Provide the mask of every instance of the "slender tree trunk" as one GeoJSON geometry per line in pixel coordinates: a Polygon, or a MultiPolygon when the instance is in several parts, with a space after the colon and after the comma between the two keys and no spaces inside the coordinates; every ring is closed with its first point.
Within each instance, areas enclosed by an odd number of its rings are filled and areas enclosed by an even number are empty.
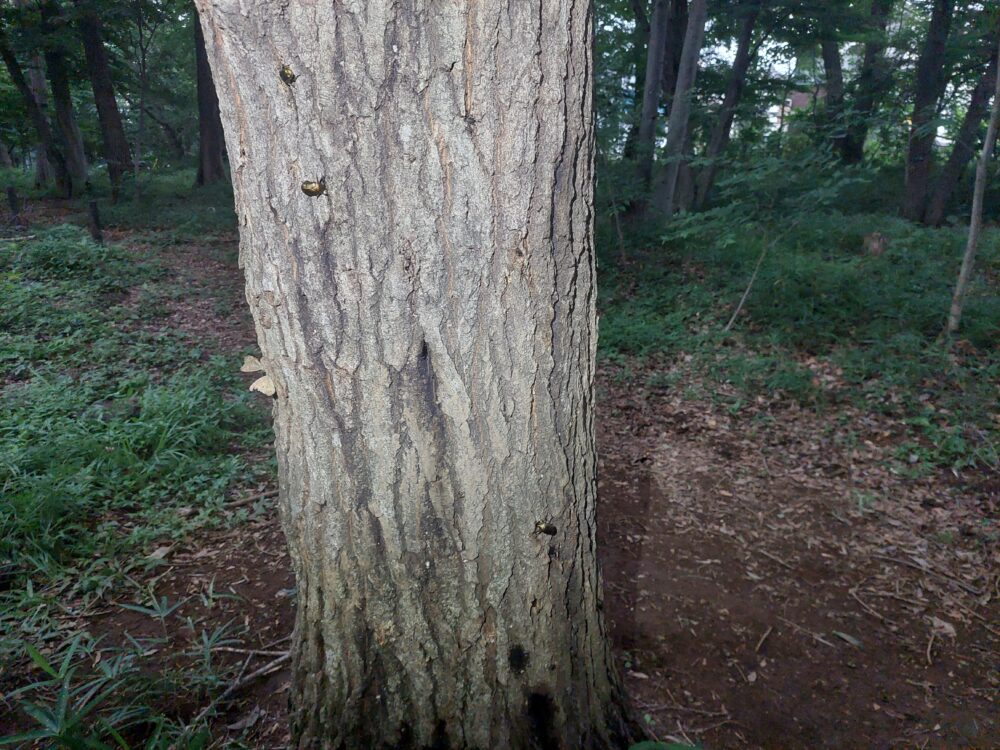
{"type": "Polygon", "coordinates": [[[943,222],[952,196],[969,162],[973,157],[983,121],[988,116],[990,99],[994,88],[997,71],[997,56],[995,52],[987,62],[982,75],[973,91],[968,108],[948,159],[938,177],[923,219],[926,224],[939,227],[943,222]]]}
{"type": "Polygon", "coordinates": [[[9,149],[5,144],[0,143],[0,167],[7,168],[14,168],[15,165],[9,149]]]}
{"type": "Polygon", "coordinates": [[[642,187],[648,187],[652,176],[655,147],[656,124],[660,101],[661,72],[663,68],[666,43],[670,21],[671,0],[654,0],[651,18],[641,111],[636,142],[637,164],[637,175],[642,187]]]}
{"type": "Polygon", "coordinates": [[[225,179],[223,160],[224,136],[219,111],[219,105],[205,48],[205,44],[200,23],[195,23],[195,34],[197,94],[199,114],[199,163],[196,183],[200,186],[214,183],[225,179]]]}
{"type": "Polygon", "coordinates": [[[92,8],[83,0],[74,0],[78,10],[78,26],[84,50],[102,134],[103,153],[107,163],[113,198],[116,202],[120,192],[122,177],[131,159],[128,143],[117,102],[107,53],[104,44],[100,20],[92,8]]]}
{"type": "Polygon", "coordinates": [[[846,164],[855,164],[862,161],[872,117],[892,81],[892,70],[885,59],[886,40],[888,21],[896,0],[873,0],[871,7],[869,38],[865,43],[861,68],[855,84],[851,115],[848,120],[846,133],[842,143],[842,158],[846,164]]]}
{"type": "Polygon", "coordinates": [[[759,48],[759,44],[753,44],[753,32],[762,8],[763,2],[752,2],[741,21],[737,42],[737,49],[727,86],[710,139],[706,154],[706,164],[697,177],[694,208],[701,210],[706,205],[719,167],[719,161],[729,144],[733,122],[745,87],[747,75],[759,48]]]}
{"type": "Polygon", "coordinates": [[[627,160],[634,160],[637,156],[637,144],[645,87],[645,70],[647,62],[649,41],[651,29],[649,17],[646,12],[646,0],[629,0],[635,20],[633,30],[633,67],[635,80],[634,95],[635,108],[633,121],[630,125],[623,151],[623,157],[627,160]]]}
{"type": "Polygon", "coordinates": [[[660,85],[661,97],[665,110],[669,113],[676,87],[683,50],[684,42],[689,16],[688,0],[672,0],[664,53],[660,85]]]}
{"type": "Polygon", "coordinates": [[[45,156],[54,169],[57,184],[62,192],[68,196],[71,192],[71,184],[63,155],[56,145],[54,136],[46,115],[39,103],[31,86],[13,52],[5,35],[0,30],[0,54],[13,84],[25,101],[27,109],[45,156]]]}
{"type": "Polygon", "coordinates": [[[690,6],[683,51],[670,113],[665,158],[664,173],[657,187],[654,197],[654,207],[661,213],[668,216],[675,211],[675,195],[690,115],[692,94],[707,17],[707,0],[693,0],[690,6]]]}
{"type": "Polygon", "coordinates": [[[951,335],[957,332],[960,325],[965,297],[971,278],[983,220],[983,205],[989,166],[997,142],[998,128],[1000,128],[1000,70],[994,75],[995,85],[992,109],[987,132],[977,167],[968,239],[959,276],[955,289],[947,323],[946,332],[951,335]]]}
{"type": "Polygon", "coordinates": [[[947,84],[945,65],[945,54],[954,8],[954,0],[934,0],[932,15],[925,43],[918,63],[914,106],[906,162],[905,190],[903,213],[905,217],[915,221],[920,220],[923,216],[933,160],[933,150],[936,133],[934,125],[939,103],[947,84]]]}
{"type": "Polygon", "coordinates": [[[46,37],[45,55],[46,69],[52,93],[57,125],[61,134],[65,152],[66,165],[74,186],[81,187],[89,183],[88,168],[82,135],[74,113],[70,83],[65,50],[57,37],[56,26],[59,20],[61,10],[56,0],[47,0],[41,4],[42,29],[46,37]]]}
{"type": "MultiPolygon", "coordinates": [[[[41,55],[35,55],[28,63],[26,75],[32,97],[42,113],[46,113],[48,108],[48,99],[44,68],[44,62],[41,55]]],[[[55,168],[48,158],[48,154],[50,146],[39,141],[34,149],[35,157],[35,186],[40,187],[59,180],[55,168]]]]}
{"type": "Polygon", "coordinates": [[[821,51],[824,64],[826,97],[825,104],[826,125],[831,141],[838,152],[843,152],[843,143],[846,136],[844,121],[845,89],[842,58],[839,41],[831,39],[824,39],[821,43],[821,51]]]}
{"type": "Polygon", "coordinates": [[[420,6],[395,2],[279,4],[198,0],[208,54],[218,89],[241,227],[241,259],[266,374],[276,391],[274,415],[282,518],[297,578],[298,605],[293,652],[293,746],[300,748],[607,748],[625,741],[620,695],[600,611],[601,587],[595,552],[594,360],[596,339],[593,230],[592,13],[590,0],[521,0],[491,3],[464,0],[420,6]]]}

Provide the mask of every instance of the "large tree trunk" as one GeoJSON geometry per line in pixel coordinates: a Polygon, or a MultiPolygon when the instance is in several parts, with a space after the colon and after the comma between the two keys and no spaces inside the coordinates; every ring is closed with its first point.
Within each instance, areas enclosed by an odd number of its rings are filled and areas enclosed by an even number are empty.
{"type": "Polygon", "coordinates": [[[987,62],[982,75],[973,91],[968,108],[948,159],[938,177],[926,211],[923,218],[925,223],[934,226],[940,226],[943,222],[952,196],[969,162],[973,157],[983,121],[988,114],[990,99],[996,82],[997,70],[997,56],[995,52],[987,62]]]}
{"type": "Polygon", "coordinates": [[[656,125],[660,101],[661,74],[664,63],[664,56],[671,17],[671,0],[654,0],[649,33],[641,110],[636,141],[637,175],[642,187],[648,187],[652,176],[655,147],[656,125]]]}
{"type": "Polygon", "coordinates": [[[690,116],[692,95],[707,18],[707,0],[694,0],[690,5],[682,55],[674,95],[672,100],[665,153],[665,166],[653,199],[653,205],[661,213],[667,216],[672,215],[675,209],[675,196],[690,116]]]}
{"type": "Polygon", "coordinates": [[[842,158],[845,163],[854,164],[861,162],[864,156],[864,148],[869,132],[871,118],[886,92],[892,80],[892,71],[885,58],[887,22],[897,0],[873,0],[871,7],[869,37],[865,43],[861,68],[855,83],[851,114],[842,144],[842,158]]]}
{"type": "Polygon", "coordinates": [[[719,167],[719,161],[729,144],[733,122],[745,87],[747,75],[759,48],[759,44],[753,44],[753,32],[764,2],[757,1],[745,3],[746,9],[740,24],[737,42],[737,50],[722,103],[720,107],[705,156],[707,162],[697,178],[694,207],[699,211],[706,205],[719,167]]]}
{"type": "Polygon", "coordinates": [[[65,152],[66,166],[74,186],[81,187],[89,182],[88,168],[82,135],[74,113],[66,53],[60,40],[57,27],[61,10],[56,0],[47,0],[41,4],[41,15],[43,32],[46,36],[45,57],[47,73],[52,93],[57,125],[61,134],[65,152]]]}
{"type": "Polygon", "coordinates": [[[936,133],[934,125],[939,103],[947,84],[945,65],[945,54],[954,8],[954,0],[934,0],[932,15],[926,39],[918,62],[914,104],[906,162],[905,188],[903,216],[915,221],[920,220],[923,215],[933,162],[933,150],[936,133]]]}
{"type": "Polygon", "coordinates": [[[297,578],[298,605],[293,653],[293,745],[299,748],[607,748],[624,740],[623,709],[600,610],[601,586],[595,553],[594,361],[596,337],[593,230],[592,16],[590,0],[522,0],[488,3],[460,0],[415,6],[390,0],[287,5],[197,0],[225,127],[241,230],[241,259],[266,374],[276,390],[274,415],[282,518],[297,578]]]}
{"type": "Polygon", "coordinates": [[[199,115],[199,158],[196,185],[207,185],[226,179],[223,163],[224,136],[219,111],[219,105],[205,48],[205,42],[200,24],[195,22],[195,34],[197,95],[199,115]]]}
{"type": "Polygon", "coordinates": [[[130,161],[130,150],[118,107],[107,52],[104,45],[99,17],[84,0],[74,0],[78,10],[78,25],[83,45],[101,129],[104,156],[107,163],[113,198],[117,200],[120,190],[122,177],[130,161]]]}
{"type": "Polygon", "coordinates": [[[945,333],[950,335],[956,333],[960,326],[965,297],[971,278],[983,221],[983,206],[989,166],[995,148],[1000,127],[1000,70],[994,76],[995,87],[991,114],[987,131],[977,168],[968,238],[959,275],[954,292],[945,333]]]}
{"type": "Polygon", "coordinates": [[[10,46],[5,34],[0,29],[0,54],[12,82],[24,100],[34,128],[45,156],[54,169],[57,185],[65,195],[71,194],[71,184],[63,155],[56,145],[55,139],[46,114],[41,107],[31,86],[10,46]]]}

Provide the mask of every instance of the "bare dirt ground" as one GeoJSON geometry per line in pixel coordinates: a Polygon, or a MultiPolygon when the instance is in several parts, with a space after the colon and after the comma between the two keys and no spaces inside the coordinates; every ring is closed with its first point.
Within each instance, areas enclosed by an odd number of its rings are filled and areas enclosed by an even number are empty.
{"type": "MultiPolygon", "coordinates": [[[[888,469],[896,431],[893,424],[854,410],[817,414],[763,398],[745,415],[733,416],[721,406],[685,400],[675,392],[638,389],[604,366],[599,381],[600,491],[600,551],[605,573],[605,608],[629,695],[654,736],[717,748],[1000,748],[1000,483],[994,473],[907,480],[888,469]]],[[[172,662],[172,647],[189,646],[195,634],[184,629],[187,617],[201,629],[235,621],[247,624],[252,638],[221,653],[240,675],[265,671],[222,702],[215,728],[257,748],[282,747],[288,738],[285,713],[289,676],[280,660],[292,627],[292,576],[271,499],[234,497],[237,507],[258,509],[255,519],[228,531],[207,532],[171,548],[155,573],[170,600],[188,599],[169,619],[171,642],[160,649],[164,666],[172,662]]],[[[197,332],[221,354],[254,342],[231,255],[179,244],[162,256],[193,293],[176,303],[165,323],[197,332]]],[[[158,621],[112,607],[80,624],[95,633],[161,635],[158,621]]],[[[193,716],[205,709],[178,695],[177,712],[193,716]]]]}

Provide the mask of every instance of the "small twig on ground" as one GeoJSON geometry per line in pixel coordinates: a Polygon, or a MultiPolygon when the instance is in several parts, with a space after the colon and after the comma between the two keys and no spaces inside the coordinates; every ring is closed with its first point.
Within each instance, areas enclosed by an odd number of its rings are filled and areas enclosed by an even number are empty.
{"type": "Polygon", "coordinates": [[[928,666],[933,666],[932,650],[934,642],[936,638],[936,634],[932,631],[927,645],[926,652],[926,659],[928,666]]]}
{"type": "Polygon", "coordinates": [[[277,496],[279,491],[276,489],[272,489],[266,491],[254,494],[234,501],[226,505],[227,508],[234,508],[249,505],[257,501],[277,496]]]}
{"type": "Polygon", "coordinates": [[[755,648],[754,653],[758,654],[766,641],[769,637],[773,631],[773,626],[769,626],[764,633],[758,641],[755,648]]]}
{"type": "Polygon", "coordinates": [[[791,571],[795,571],[795,567],[786,561],[774,554],[762,549],[759,549],[760,555],[761,554],[782,566],[783,567],[791,571]]]}
{"type": "Polygon", "coordinates": [[[866,612],[874,617],[884,624],[887,624],[891,622],[883,615],[862,600],[859,596],[856,589],[850,589],[849,594],[866,612]]]}
{"type": "Polygon", "coordinates": [[[739,314],[742,310],[755,282],[762,264],[768,251],[774,243],[774,240],[764,246],[758,258],[753,272],[746,288],[738,304],[729,320],[723,330],[725,332],[729,332],[732,328],[739,314]]]}
{"type": "Polygon", "coordinates": [[[976,596],[981,596],[983,592],[970,584],[967,583],[952,573],[925,566],[911,560],[876,554],[872,556],[877,559],[905,566],[922,572],[944,578],[955,583],[964,590],[976,596]]]}
{"type": "MultiPolygon", "coordinates": [[[[233,694],[255,680],[276,671],[291,659],[291,653],[286,653],[244,677],[239,677],[233,683],[198,714],[189,726],[196,726],[217,706],[226,700],[233,694]]],[[[240,674],[242,673],[251,657],[248,657],[240,674]]]]}
{"type": "Polygon", "coordinates": [[[283,656],[287,654],[287,651],[247,649],[223,646],[217,646],[212,650],[220,652],[246,654],[252,656],[283,656]]]}
{"type": "Polygon", "coordinates": [[[36,238],[36,235],[32,234],[33,235],[29,235],[13,237],[0,238],[0,242],[14,242],[31,240],[36,238]]]}
{"type": "Polygon", "coordinates": [[[832,648],[837,648],[834,644],[822,637],[821,635],[807,629],[783,617],[779,617],[777,618],[794,629],[810,636],[817,641],[832,648]]]}

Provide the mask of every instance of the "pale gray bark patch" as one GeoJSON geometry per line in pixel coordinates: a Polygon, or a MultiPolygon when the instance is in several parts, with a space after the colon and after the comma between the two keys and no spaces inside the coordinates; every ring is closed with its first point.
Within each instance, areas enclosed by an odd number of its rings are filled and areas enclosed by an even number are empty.
{"type": "Polygon", "coordinates": [[[596,474],[593,383],[596,340],[593,233],[592,21],[590,0],[406,2],[379,0],[274,4],[232,0],[197,0],[226,132],[241,229],[241,257],[266,372],[276,385],[275,425],[283,522],[293,558],[299,590],[292,698],[298,747],[598,748],[621,743],[624,730],[620,693],[599,610],[600,584],[595,553],[596,474]],[[310,198],[300,185],[323,178],[327,193],[310,198]],[[557,527],[557,535],[535,533],[539,520],[557,527]]]}

